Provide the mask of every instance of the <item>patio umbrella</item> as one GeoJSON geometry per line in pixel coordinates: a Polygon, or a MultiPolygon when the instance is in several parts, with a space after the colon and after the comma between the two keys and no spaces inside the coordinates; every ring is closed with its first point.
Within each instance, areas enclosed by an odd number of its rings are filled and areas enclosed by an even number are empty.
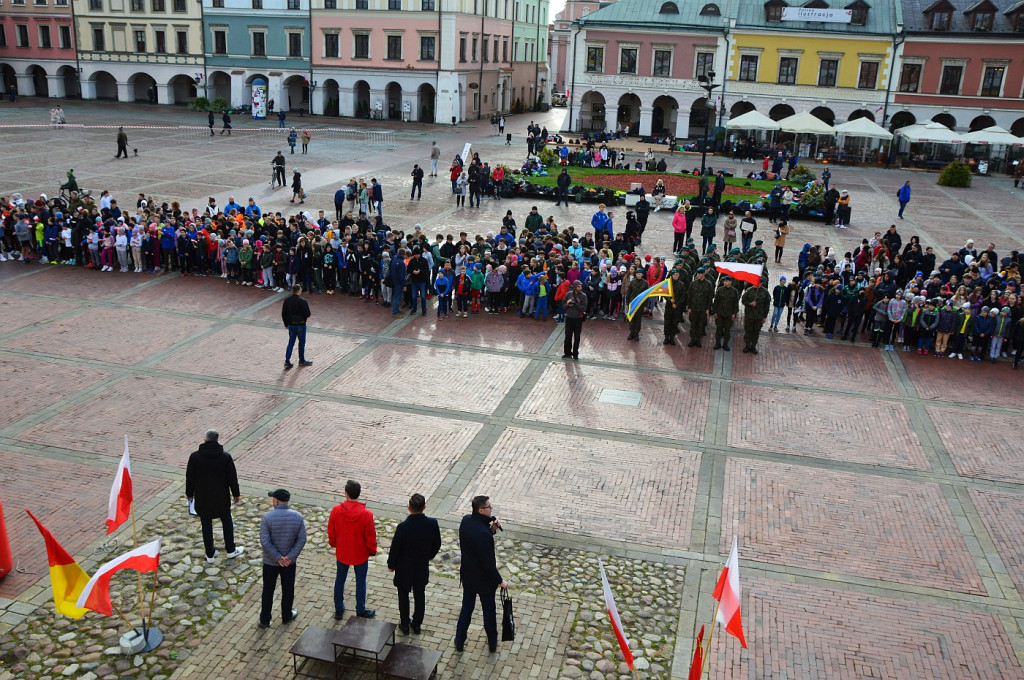
{"type": "Polygon", "coordinates": [[[783,119],[779,122],[780,130],[784,132],[788,132],[800,134],[802,133],[818,135],[831,135],[835,133],[835,129],[818,118],[807,112],[801,112],[783,119]]]}
{"type": "Polygon", "coordinates": [[[963,135],[963,141],[976,144],[1012,146],[1024,146],[1024,139],[1015,136],[1006,130],[998,126],[991,126],[984,129],[963,135]]]}
{"type": "Polygon", "coordinates": [[[932,143],[955,144],[963,143],[964,139],[962,135],[951,130],[942,124],[932,121],[928,121],[924,123],[916,123],[896,130],[896,134],[906,139],[912,143],[932,143]]]}
{"type": "Polygon", "coordinates": [[[889,140],[893,137],[893,134],[874,122],[867,118],[859,118],[835,126],[835,132],[849,137],[870,138],[889,140]]]}
{"type": "Polygon", "coordinates": [[[755,110],[743,114],[729,120],[726,125],[726,129],[757,130],[779,130],[780,126],[778,122],[755,110]]]}

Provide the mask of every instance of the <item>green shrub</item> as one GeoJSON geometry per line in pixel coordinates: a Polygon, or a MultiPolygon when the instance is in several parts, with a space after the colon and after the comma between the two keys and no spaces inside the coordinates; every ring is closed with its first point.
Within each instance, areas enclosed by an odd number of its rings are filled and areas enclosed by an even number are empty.
{"type": "Polygon", "coordinates": [[[190,105],[189,108],[194,111],[203,111],[203,112],[211,110],[209,100],[205,97],[196,97],[190,105]]]}
{"type": "Polygon", "coordinates": [[[824,206],[824,185],[816,183],[801,195],[799,203],[806,208],[818,210],[824,206]]]}
{"type": "Polygon", "coordinates": [[[222,97],[218,97],[209,103],[210,110],[217,111],[223,111],[231,109],[230,103],[222,97]]]}
{"type": "Polygon", "coordinates": [[[816,179],[815,173],[801,163],[793,169],[790,173],[787,181],[805,184],[816,179]]]}
{"type": "Polygon", "coordinates": [[[550,149],[544,148],[539,155],[540,162],[546,166],[552,166],[559,163],[558,155],[550,149]]]}
{"type": "Polygon", "coordinates": [[[971,185],[972,177],[970,169],[968,165],[962,162],[956,161],[952,161],[943,168],[938,179],[937,183],[942,186],[957,187],[968,187],[971,185]]]}

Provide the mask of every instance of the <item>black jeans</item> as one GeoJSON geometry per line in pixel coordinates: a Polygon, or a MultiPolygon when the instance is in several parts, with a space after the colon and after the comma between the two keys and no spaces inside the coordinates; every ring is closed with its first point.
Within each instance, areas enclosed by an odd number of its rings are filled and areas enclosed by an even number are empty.
{"type": "Polygon", "coordinates": [[[578,358],[578,353],[582,327],[584,321],[583,317],[577,318],[565,317],[565,334],[563,355],[578,358]]]}
{"type": "MultiPolygon", "coordinates": [[[[205,553],[207,557],[213,557],[215,552],[213,540],[213,520],[217,517],[211,516],[204,516],[200,516],[205,553]]],[[[219,517],[223,531],[226,552],[230,553],[235,551],[236,546],[234,540],[233,523],[230,510],[219,517]]]]}
{"type": "Polygon", "coordinates": [[[422,624],[425,610],[425,591],[426,583],[417,585],[405,585],[397,587],[398,593],[398,601],[400,622],[403,626],[411,624],[418,629],[422,624]],[[413,594],[414,608],[410,619],[410,600],[409,595],[411,589],[413,594]]]}
{"type": "Polygon", "coordinates": [[[276,565],[263,564],[263,577],[262,606],[259,621],[264,624],[269,624],[272,616],[273,600],[277,580],[280,576],[282,595],[282,621],[286,623],[291,620],[294,600],[294,588],[296,577],[296,565],[294,562],[286,568],[276,565]]]}
{"type": "Polygon", "coordinates": [[[479,593],[463,588],[462,606],[458,620],[454,642],[458,645],[464,644],[467,637],[468,629],[471,622],[477,599],[479,598],[481,605],[483,620],[483,625],[489,645],[497,645],[496,606],[495,601],[496,589],[479,593]]]}

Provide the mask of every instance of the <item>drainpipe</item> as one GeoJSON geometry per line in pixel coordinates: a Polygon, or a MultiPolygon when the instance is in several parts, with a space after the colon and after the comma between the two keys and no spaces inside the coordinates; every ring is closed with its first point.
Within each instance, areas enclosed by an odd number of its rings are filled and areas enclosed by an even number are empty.
{"type": "Polygon", "coordinates": [[[478,43],[481,49],[479,54],[480,66],[477,86],[477,120],[480,120],[482,116],[482,103],[483,90],[484,56],[486,49],[484,42],[485,21],[487,9],[487,0],[483,0],[482,8],[480,34],[478,43]]]}
{"type": "Polygon", "coordinates": [[[578,36],[583,27],[580,23],[573,37],[573,50],[572,61],[573,67],[571,79],[569,103],[568,122],[568,128],[567,132],[573,132],[573,103],[576,90],[575,86],[576,78],[576,67],[577,61],[576,57],[578,36]]]}
{"type": "Polygon", "coordinates": [[[888,119],[888,115],[889,101],[893,76],[896,65],[896,53],[899,46],[903,44],[905,38],[902,31],[902,27],[899,26],[898,33],[893,36],[893,51],[891,56],[884,103],[882,127],[885,127],[888,119]]]}

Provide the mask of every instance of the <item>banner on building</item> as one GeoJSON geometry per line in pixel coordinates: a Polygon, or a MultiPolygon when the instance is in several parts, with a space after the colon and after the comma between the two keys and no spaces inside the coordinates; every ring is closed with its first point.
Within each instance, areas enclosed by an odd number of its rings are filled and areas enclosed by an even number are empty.
{"type": "Polygon", "coordinates": [[[781,21],[797,21],[814,22],[837,23],[851,23],[852,17],[852,10],[840,9],[819,9],[803,7],[784,7],[782,13],[781,21]]]}
{"type": "Polygon", "coordinates": [[[252,119],[265,119],[267,111],[267,83],[261,78],[257,78],[252,81],[251,87],[252,89],[252,119]]]}

